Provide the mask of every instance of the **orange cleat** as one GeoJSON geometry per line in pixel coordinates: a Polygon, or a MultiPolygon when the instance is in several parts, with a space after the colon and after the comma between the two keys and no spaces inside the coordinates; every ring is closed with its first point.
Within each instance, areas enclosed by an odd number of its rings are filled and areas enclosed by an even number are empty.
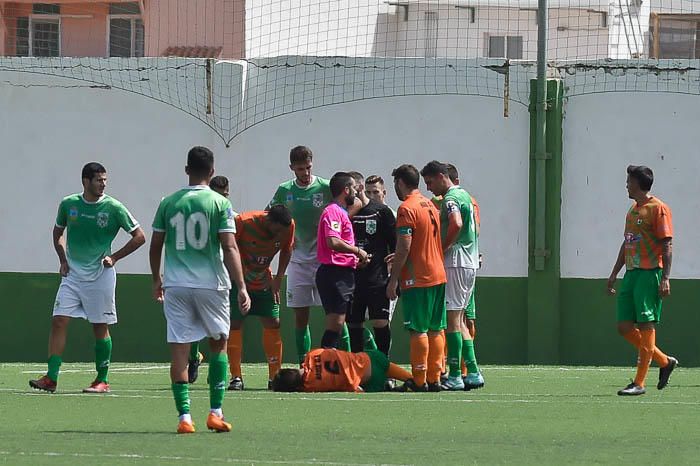
{"type": "Polygon", "coordinates": [[[186,434],[195,433],[195,428],[193,423],[191,422],[184,421],[180,421],[178,425],[177,432],[179,434],[186,434]]]}
{"type": "Polygon", "coordinates": [[[232,428],[232,424],[225,422],[223,417],[220,417],[215,414],[210,412],[210,413],[207,419],[207,428],[213,431],[218,432],[230,432],[232,428]]]}
{"type": "Polygon", "coordinates": [[[95,380],[89,387],[83,389],[83,393],[110,393],[110,387],[108,383],[100,381],[95,380]]]}

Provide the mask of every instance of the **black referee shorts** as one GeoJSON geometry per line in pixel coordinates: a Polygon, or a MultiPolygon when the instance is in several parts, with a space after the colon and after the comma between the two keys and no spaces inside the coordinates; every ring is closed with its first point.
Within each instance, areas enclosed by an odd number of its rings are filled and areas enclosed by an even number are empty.
{"type": "Polygon", "coordinates": [[[322,264],[318,269],[316,275],[316,284],[322,304],[326,314],[349,314],[352,305],[355,285],[354,269],[350,267],[345,267],[334,265],[322,264]]]}
{"type": "Polygon", "coordinates": [[[360,324],[368,320],[390,320],[390,301],[386,296],[386,287],[378,287],[368,288],[362,287],[356,289],[350,313],[347,318],[347,322],[360,324]]]}

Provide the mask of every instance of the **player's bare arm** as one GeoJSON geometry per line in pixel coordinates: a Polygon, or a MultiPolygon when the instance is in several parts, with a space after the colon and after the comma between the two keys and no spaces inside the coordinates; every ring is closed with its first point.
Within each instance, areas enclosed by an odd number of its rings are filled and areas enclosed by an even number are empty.
{"type": "Polygon", "coordinates": [[[132,237],[122,248],[109,256],[106,256],[103,260],[103,265],[106,267],[113,267],[116,262],[131,254],[144,244],[146,240],[142,228],[139,227],[130,233],[132,237]]]}
{"type": "Polygon", "coordinates": [[[624,265],[625,261],[624,254],[624,241],[620,247],[618,255],[612,271],[609,278],[607,282],[607,291],[610,295],[614,295],[616,292],[614,286],[618,275],[624,265]]]}
{"type": "Polygon", "coordinates": [[[288,266],[291,260],[292,250],[290,249],[284,250],[283,248],[280,253],[278,264],[277,272],[272,281],[271,288],[273,295],[274,300],[276,304],[280,304],[280,292],[282,280],[285,275],[288,266]]]}
{"type": "Polygon", "coordinates": [[[251,303],[250,298],[247,292],[239,251],[234,234],[230,232],[219,232],[219,238],[223,253],[223,261],[228,271],[230,278],[235,282],[238,289],[238,301],[241,314],[245,316],[250,309],[251,303]]]}
{"type": "Polygon", "coordinates": [[[326,243],[329,248],[337,252],[353,254],[357,256],[361,264],[366,264],[370,257],[367,252],[357,246],[351,245],[339,238],[330,236],[326,238],[326,243]]]}
{"type": "Polygon", "coordinates": [[[53,242],[54,248],[58,256],[59,260],[60,267],[59,269],[60,275],[64,277],[68,275],[69,269],[66,254],[66,250],[65,239],[63,235],[65,227],[54,226],[53,231],[53,242]]]}
{"type": "Polygon", "coordinates": [[[672,261],[672,238],[669,237],[662,240],[662,252],[663,268],[661,280],[659,288],[659,293],[662,298],[670,295],[670,276],[672,261]]]}
{"type": "Polygon", "coordinates": [[[463,225],[463,220],[460,212],[456,207],[450,210],[448,217],[448,228],[447,233],[445,237],[442,242],[442,246],[443,252],[447,250],[456,240],[460,232],[463,225]]]}
{"type": "Polygon", "coordinates": [[[390,300],[396,299],[398,295],[399,276],[408,258],[412,241],[412,236],[408,235],[399,235],[397,239],[396,250],[391,261],[392,266],[391,275],[387,286],[386,295],[390,300]]]}
{"type": "Polygon", "coordinates": [[[162,279],[160,271],[163,244],[165,239],[165,233],[155,231],[152,235],[149,251],[149,259],[152,276],[152,290],[154,299],[159,302],[163,302],[164,293],[162,286],[162,279]]]}

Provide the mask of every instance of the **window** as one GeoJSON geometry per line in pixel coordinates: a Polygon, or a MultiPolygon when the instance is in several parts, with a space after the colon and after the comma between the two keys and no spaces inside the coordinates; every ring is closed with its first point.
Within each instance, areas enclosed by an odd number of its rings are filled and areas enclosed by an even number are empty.
{"type": "Polygon", "coordinates": [[[17,18],[16,49],[16,56],[53,57],[60,57],[60,19],[47,18],[46,16],[36,17],[21,17],[17,18]]]}
{"type": "Polygon", "coordinates": [[[651,56],[655,58],[666,59],[680,58],[681,59],[695,59],[700,58],[700,15],[656,14],[652,14],[652,19],[651,34],[652,38],[651,45],[651,56]]]}
{"type": "Polygon", "coordinates": [[[111,57],[144,57],[144,25],[140,15],[141,14],[138,2],[128,2],[126,3],[110,3],[109,8],[109,20],[108,45],[109,43],[108,54],[111,57]]]}
{"type": "Polygon", "coordinates": [[[424,29],[423,33],[424,43],[424,57],[437,57],[437,43],[438,39],[437,35],[438,31],[438,21],[437,12],[428,11],[424,13],[424,29]]]}
{"type": "Polygon", "coordinates": [[[124,3],[109,3],[109,15],[135,15],[140,16],[141,14],[140,8],[138,2],[128,2],[124,3]]]}
{"type": "Polygon", "coordinates": [[[488,36],[488,57],[499,58],[518,59],[522,59],[523,55],[523,40],[522,36],[488,36]]]}
{"type": "Polygon", "coordinates": [[[42,3],[34,3],[32,6],[32,13],[39,15],[60,15],[60,5],[56,4],[42,3]]]}

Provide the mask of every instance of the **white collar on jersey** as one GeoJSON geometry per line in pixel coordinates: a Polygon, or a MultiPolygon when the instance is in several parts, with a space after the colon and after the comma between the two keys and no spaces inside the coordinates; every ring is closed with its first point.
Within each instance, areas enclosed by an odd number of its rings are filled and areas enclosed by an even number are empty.
{"type": "Polygon", "coordinates": [[[89,201],[85,199],[84,194],[85,193],[81,193],[81,198],[84,203],[89,204],[97,204],[104,200],[106,196],[105,194],[101,195],[96,201],[89,201]]]}
{"type": "Polygon", "coordinates": [[[309,184],[305,186],[301,186],[297,183],[297,179],[295,178],[293,181],[294,185],[301,189],[305,190],[310,188],[314,183],[316,180],[316,176],[312,175],[311,174],[311,178],[309,184]]]}
{"type": "Polygon", "coordinates": [[[212,189],[209,186],[205,185],[189,185],[184,187],[181,189],[192,190],[196,190],[205,189],[207,190],[212,189]]]}

